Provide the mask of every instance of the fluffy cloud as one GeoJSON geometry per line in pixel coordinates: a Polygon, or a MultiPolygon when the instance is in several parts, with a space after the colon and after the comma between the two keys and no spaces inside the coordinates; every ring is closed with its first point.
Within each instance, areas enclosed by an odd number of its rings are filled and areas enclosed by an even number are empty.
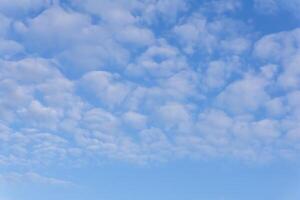
{"type": "Polygon", "coordinates": [[[29,104],[28,108],[18,110],[18,115],[22,116],[20,117],[26,120],[23,122],[29,124],[29,126],[36,127],[46,127],[51,129],[55,129],[58,123],[59,117],[59,113],[55,110],[51,108],[44,106],[39,102],[34,100],[29,104]]]}
{"type": "Polygon", "coordinates": [[[135,75],[140,76],[148,74],[155,77],[167,77],[172,75],[181,70],[185,69],[187,64],[186,65],[185,57],[180,55],[180,53],[178,49],[168,44],[164,41],[159,41],[157,45],[150,46],[139,58],[138,56],[136,63],[129,65],[127,69],[127,73],[131,75],[135,75]]]}
{"type": "Polygon", "coordinates": [[[265,101],[269,100],[269,96],[265,89],[267,83],[264,79],[250,76],[238,81],[232,83],[228,86],[225,89],[217,98],[218,104],[223,108],[231,112],[236,113],[241,113],[254,112],[258,109],[263,105],[265,101]]]}
{"type": "Polygon", "coordinates": [[[133,128],[138,129],[142,129],[146,128],[147,124],[147,116],[146,116],[142,114],[130,111],[125,113],[124,112],[123,119],[125,124],[128,125],[133,128]]]}
{"type": "Polygon", "coordinates": [[[93,95],[97,96],[104,105],[108,105],[110,107],[116,106],[121,104],[124,100],[130,91],[131,90],[130,83],[122,82],[117,74],[112,74],[108,72],[100,71],[93,71],[95,72],[90,72],[84,75],[82,78],[80,82],[80,86],[85,88],[89,90],[93,95]]]}
{"type": "Polygon", "coordinates": [[[55,51],[61,51],[71,44],[79,37],[78,32],[82,32],[84,28],[90,24],[90,20],[88,16],[74,12],[65,10],[57,6],[53,6],[41,13],[41,14],[25,23],[20,22],[16,22],[15,25],[16,32],[22,37],[25,42],[26,46],[32,51],[38,51],[38,53],[52,53],[55,51]]]}
{"type": "Polygon", "coordinates": [[[190,131],[189,129],[191,125],[192,119],[192,118],[187,106],[176,103],[175,103],[170,102],[165,105],[161,106],[158,110],[158,111],[157,115],[163,125],[167,130],[172,128],[179,132],[183,131],[184,132],[190,131]]]}
{"type": "Polygon", "coordinates": [[[278,63],[282,66],[283,74],[282,72],[278,78],[279,84],[285,89],[297,89],[299,85],[299,75],[300,73],[297,66],[299,65],[300,57],[299,49],[298,47],[300,43],[300,39],[299,35],[300,29],[296,29],[289,32],[284,32],[268,35],[259,40],[255,45],[254,54],[268,62],[274,62],[278,63]]]}
{"type": "Polygon", "coordinates": [[[238,58],[234,57],[227,60],[215,60],[211,61],[206,65],[208,65],[204,72],[201,75],[202,81],[204,85],[206,90],[208,91],[221,88],[225,85],[227,84],[229,79],[232,78],[233,74],[239,74],[240,72],[240,62],[238,58]]]}
{"type": "Polygon", "coordinates": [[[29,59],[24,59],[16,61],[2,61],[1,64],[2,65],[1,72],[1,78],[4,79],[11,79],[18,82],[18,83],[25,84],[37,84],[52,78],[61,76],[60,73],[56,67],[54,66],[55,64],[45,59],[39,59],[27,58],[29,59]]]}
{"type": "Polygon", "coordinates": [[[173,30],[184,50],[189,54],[193,54],[195,51],[203,53],[213,54],[216,49],[220,48],[219,44],[221,44],[222,50],[224,50],[224,53],[229,52],[233,52],[237,54],[242,53],[248,49],[250,45],[250,41],[245,34],[243,36],[243,32],[247,29],[245,24],[239,21],[224,17],[220,19],[216,18],[210,19],[204,16],[204,14],[200,12],[197,12],[192,15],[184,19],[181,23],[176,25],[173,30]]]}
{"type": "Polygon", "coordinates": [[[164,21],[165,22],[173,23],[175,22],[177,18],[179,13],[183,12],[188,9],[187,8],[188,6],[186,2],[182,0],[172,0],[174,1],[166,0],[149,0],[144,6],[142,12],[142,16],[146,22],[151,23],[149,24],[154,23],[160,20],[164,21]]]}

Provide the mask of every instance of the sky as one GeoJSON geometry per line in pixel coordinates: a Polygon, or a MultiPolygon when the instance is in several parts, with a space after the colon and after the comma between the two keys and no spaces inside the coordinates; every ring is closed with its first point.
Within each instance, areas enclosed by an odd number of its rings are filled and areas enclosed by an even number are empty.
{"type": "Polygon", "coordinates": [[[0,200],[190,200],[300,200],[300,0],[0,0],[0,200]]]}

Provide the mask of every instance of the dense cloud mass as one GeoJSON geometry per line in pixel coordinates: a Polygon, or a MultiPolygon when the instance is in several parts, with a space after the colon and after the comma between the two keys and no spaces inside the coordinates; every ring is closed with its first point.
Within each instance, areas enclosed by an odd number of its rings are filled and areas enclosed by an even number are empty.
{"type": "MultiPolygon", "coordinates": [[[[205,1],[196,9],[190,1],[178,0],[135,0],[131,1],[91,0],[60,1],[48,0],[25,0],[19,1],[5,0],[0,3],[0,165],[27,168],[34,166],[65,165],[69,163],[78,165],[93,164],[106,160],[119,160],[136,163],[164,162],[170,160],[186,158],[201,159],[230,158],[253,162],[267,162],[278,159],[295,160],[300,156],[300,28],[282,32],[259,35],[254,29],[250,22],[231,17],[231,13],[237,12],[243,7],[243,3],[237,0],[223,1],[205,1]]],[[[266,0],[253,2],[258,12],[265,10],[265,15],[276,12],[284,4],[283,9],[294,11],[298,5],[297,1],[266,0]]],[[[33,173],[12,175],[17,179],[30,177],[41,182],[67,184],[58,180],[42,177],[33,173]]]]}

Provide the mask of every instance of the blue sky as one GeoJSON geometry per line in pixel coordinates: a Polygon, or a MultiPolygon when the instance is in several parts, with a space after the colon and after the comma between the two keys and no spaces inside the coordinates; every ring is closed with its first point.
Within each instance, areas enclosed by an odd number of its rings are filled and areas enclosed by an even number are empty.
{"type": "Polygon", "coordinates": [[[300,177],[299,164],[300,142],[300,13],[300,0],[130,0],[0,0],[0,200],[79,200],[83,199],[96,200],[183,200],[299,200],[300,177]]]}

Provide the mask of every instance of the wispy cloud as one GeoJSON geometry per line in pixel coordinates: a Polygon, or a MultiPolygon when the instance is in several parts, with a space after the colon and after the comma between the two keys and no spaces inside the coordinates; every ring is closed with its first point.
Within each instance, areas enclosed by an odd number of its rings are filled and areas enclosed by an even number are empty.
{"type": "Polygon", "coordinates": [[[23,173],[11,172],[11,173],[0,174],[0,182],[4,183],[5,184],[31,184],[29,183],[37,184],[50,185],[55,186],[59,186],[68,187],[75,186],[75,184],[69,181],[67,181],[55,178],[43,176],[39,174],[32,172],[23,173]]]}

